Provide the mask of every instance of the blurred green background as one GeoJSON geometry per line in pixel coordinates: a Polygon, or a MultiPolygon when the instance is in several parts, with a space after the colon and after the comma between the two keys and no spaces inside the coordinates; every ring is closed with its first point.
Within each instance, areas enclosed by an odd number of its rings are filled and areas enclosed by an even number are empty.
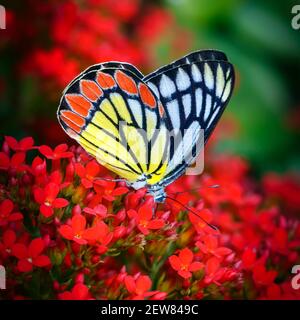
{"type": "Polygon", "coordinates": [[[38,142],[55,143],[67,139],[56,125],[55,113],[61,91],[74,75],[91,64],[107,60],[125,60],[136,64],[141,70],[148,72],[185,54],[192,50],[210,48],[223,50],[235,66],[237,77],[235,92],[221,123],[222,133],[218,138],[217,151],[235,153],[246,157],[252,164],[256,175],[270,170],[300,172],[300,151],[299,147],[300,129],[300,30],[294,30],[291,25],[293,1],[189,0],[142,1],[135,0],[117,1],[50,1],[46,4],[34,0],[21,2],[3,1],[9,12],[7,31],[0,30],[0,48],[1,52],[0,71],[1,134],[19,137],[30,134],[35,136],[38,142]],[[60,72],[64,74],[64,78],[60,78],[60,72]]]}

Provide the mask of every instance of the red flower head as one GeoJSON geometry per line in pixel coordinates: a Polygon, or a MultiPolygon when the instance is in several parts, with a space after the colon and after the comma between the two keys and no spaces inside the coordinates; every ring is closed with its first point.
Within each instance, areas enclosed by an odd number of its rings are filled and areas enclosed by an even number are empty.
{"type": "Polygon", "coordinates": [[[0,205],[0,226],[4,226],[8,224],[10,222],[18,221],[23,219],[23,215],[21,213],[17,212],[13,212],[14,206],[12,201],[8,199],[5,199],[0,205]]]}
{"type": "Polygon", "coordinates": [[[92,215],[95,216],[102,218],[102,219],[106,217],[107,215],[107,209],[104,205],[100,204],[96,206],[93,209],[88,207],[84,208],[83,211],[84,212],[92,215]]]}
{"type": "Polygon", "coordinates": [[[89,162],[88,163],[85,168],[81,163],[76,163],[75,166],[75,171],[77,175],[81,178],[81,182],[84,187],[87,188],[92,188],[95,177],[97,177],[101,169],[100,168],[99,164],[94,160],[89,162]]]}
{"type": "Polygon", "coordinates": [[[2,244],[0,241],[0,257],[1,255],[4,259],[10,255],[12,251],[12,247],[14,246],[16,239],[16,235],[14,231],[12,230],[6,230],[3,235],[2,244]]]}
{"type": "Polygon", "coordinates": [[[81,245],[87,244],[89,240],[90,241],[95,241],[101,238],[105,242],[106,239],[104,239],[107,235],[108,228],[106,224],[101,221],[96,225],[90,228],[86,228],[86,220],[84,216],[80,214],[76,214],[78,215],[73,216],[71,220],[71,225],[64,225],[59,228],[60,234],[65,238],[76,242],[81,245]]]}
{"type": "Polygon", "coordinates": [[[51,182],[47,184],[45,188],[37,188],[33,190],[35,201],[40,204],[40,212],[46,217],[50,217],[53,215],[55,207],[56,208],[61,208],[66,207],[69,203],[69,201],[63,198],[57,198],[57,196],[60,190],[59,186],[55,183],[51,182]]]}
{"type": "Polygon", "coordinates": [[[33,266],[41,267],[45,267],[51,264],[49,257],[45,255],[41,255],[45,247],[44,241],[40,238],[35,238],[37,239],[32,240],[28,247],[22,243],[18,243],[13,246],[12,250],[12,254],[19,259],[17,267],[20,272],[30,272],[33,268],[33,266]]]}
{"type": "Polygon", "coordinates": [[[149,234],[149,229],[154,230],[162,228],[165,224],[164,220],[162,219],[152,219],[154,207],[153,198],[148,198],[140,207],[137,212],[134,210],[130,209],[127,213],[129,217],[135,219],[137,224],[138,229],[145,235],[149,234]]]}
{"type": "Polygon", "coordinates": [[[18,152],[12,155],[11,159],[6,153],[2,152],[0,152],[0,170],[5,170],[12,169],[18,172],[21,172],[28,168],[27,167],[24,163],[25,159],[25,153],[23,152],[18,152]]]}
{"type": "Polygon", "coordinates": [[[96,180],[94,184],[94,188],[98,195],[99,195],[108,201],[114,201],[116,197],[124,194],[128,192],[128,188],[124,186],[117,186],[116,182],[112,181],[98,180],[96,180]]]}
{"type": "Polygon", "coordinates": [[[159,291],[149,291],[152,285],[152,282],[149,276],[142,275],[138,275],[134,277],[132,276],[126,276],[124,280],[126,288],[131,295],[130,299],[133,300],[143,300],[148,297],[152,296],[155,294],[159,293],[159,291]]]}
{"type": "Polygon", "coordinates": [[[25,152],[34,148],[34,141],[32,137],[26,137],[20,140],[19,142],[14,138],[10,136],[5,136],[5,140],[8,145],[12,150],[20,152],[25,152]]]}
{"type": "Polygon", "coordinates": [[[173,269],[177,271],[179,275],[185,279],[187,279],[191,277],[192,276],[192,272],[197,271],[203,268],[203,263],[199,262],[193,262],[194,256],[193,252],[189,249],[185,248],[181,250],[180,251],[178,256],[174,255],[173,255],[169,257],[169,261],[173,269]]]}
{"type": "Polygon", "coordinates": [[[68,150],[68,146],[65,144],[60,144],[53,150],[48,146],[47,145],[43,145],[39,147],[39,150],[47,159],[56,160],[64,158],[68,158],[73,157],[73,154],[74,153],[66,151],[68,150]]]}
{"type": "Polygon", "coordinates": [[[272,285],[277,275],[277,272],[274,270],[267,271],[264,265],[260,264],[257,264],[253,269],[253,278],[256,284],[260,285],[264,285],[268,286],[272,285]]]}
{"type": "Polygon", "coordinates": [[[204,253],[207,254],[211,254],[217,257],[217,258],[221,258],[231,253],[232,251],[231,249],[224,247],[218,247],[218,238],[212,235],[207,235],[203,237],[203,242],[200,241],[196,242],[197,247],[204,253]]]}
{"type": "Polygon", "coordinates": [[[199,211],[199,210],[196,211],[199,216],[191,212],[188,213],[188,215],[189,219],[195,228],[198,233],[205,231],[205,232],[216,233],[213,229],[208,226],[205,222],[210,223],[212,222],[212,212],[208,209],[203,209],[199,211]]]}
{"type": "Polygon", "coordinates": [[[71,291],[66,291],[58,295],[59,299],[64,300],[90,300],[91,298],[88,287],[81,283],[78,283],[73,287],[71,291]]]}

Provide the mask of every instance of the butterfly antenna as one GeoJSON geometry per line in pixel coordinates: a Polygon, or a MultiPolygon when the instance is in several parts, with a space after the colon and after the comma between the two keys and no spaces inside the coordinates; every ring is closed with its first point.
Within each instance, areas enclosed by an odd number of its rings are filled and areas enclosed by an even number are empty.
{"type": "Polygon", "coordinates": [[[126,182],[126,180],[124,179],[116,179],[102,178],[96,178],[93,180],[97,180],[95,181],[100,180],[101,180],[113,182],[126,182]]]}
{"type": "Polygon", "coordinates": [[[192,213],[202,220],[205,224],[211,228],[216,231],[218,231],[218,228],[217,227],[213,225],[208,222],[197,213],[189,207],[182,203],[176,199],[167,195],[166,194],[166,198],[167,198],[174,201],[175,202],[179,204],[184,208],[192,213]]]}
{"type": "MultiPolygon", "coordinates": [[[[170,192],[168,193],[177,194],[175,195],[180,194],[192,191],[196,191],[200,189],[204,189],[205,187],[197,187],[199,188],[190,189],[185,191],[177,192],[170,192]]],[[[206,188],[218,188],[221,186],[217,184],[215,184],[213,185],[207,186],[206,188]]]]}

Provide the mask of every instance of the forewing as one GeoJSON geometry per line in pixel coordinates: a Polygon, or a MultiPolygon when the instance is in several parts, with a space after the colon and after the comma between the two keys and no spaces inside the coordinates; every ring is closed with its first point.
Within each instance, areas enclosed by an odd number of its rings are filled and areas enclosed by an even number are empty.
{"type": "Polygon", "coordinates": [[[137,73],[128,68],[110,63],[103,67],[98,68],[94,65],[75,79],[70,84],[65,90],[58,111],[58,119],[65,131],[81,145],[89,153],[105,166],[131,182],[137,181],[141,175],[155,172],[162,175],[165,152],[154,155],[151,149],[158,145],[164,152],[166,142],[164,125],[159,112],[159,102],[155,95],[139,77],[137,73]]]}

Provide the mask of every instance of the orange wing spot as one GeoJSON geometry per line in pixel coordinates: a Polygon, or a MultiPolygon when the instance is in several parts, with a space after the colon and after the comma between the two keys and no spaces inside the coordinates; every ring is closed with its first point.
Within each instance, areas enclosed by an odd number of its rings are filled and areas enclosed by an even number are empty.
{"type": "Polygon", "coordinates": [[[88,113],[93,106],[91,102],[86,99],[82,96],[77,94],[67,94],[65,97],[72,110],[84,117],[85,117],[89,114],[88,113]]]}
{"type": "Polygon", "coordinates": [[[63,110],[62,112],[61,110],[61,115],[65,118],[71,121],[77,125],[77,126],[81,127],[85,125],[85,119],[80,116],[77,114],[71,111],[67,110],[63,110]]]}
{"type": "Polygon", "coordinates": [[[163,117],[165,112],[163,107],[161,103],[160,102],[158,109],[159,107],[159,112],[161,119],[163,117]]]}
{"type": "Polygon", "coordinates": [[[94,81],[88,80],[81,80],[80,83],[80,87],[81,91],[86,97],[92,101],[97,101],[99,98],[103,93],[103,92],[100,88],[94,81]]]}
{"type": "Polygon", "coordinates": [[[121,89],[129,93],[130,94],[138,94],[138,92],[136,84],[132,78],[121,71],[119,71],[119,70],[115,72],[115,77],[118,84],[121,89]]]}
{"type": "Polygon", "coordinates": [[[61,120],[70,128],[75,131],[75,132],[80,133],[81,130],[80,127],[79,127],[74,123],[67,118],[62,114],[63,115],[60,115],[61,120]]]}
{"type": "Polygon", "coordinates": [[[96,80],[100,86],[104,89],[108,89],[114,87],[116,84],[112,76],[103,72],[100,72],[100,70],[97,74],[96,80]]]}
{"type": "Polygon", "coordinates": [[[151,92],[150,90],[145,84],[141,83],[139,85],[139,90],[141,98],[144,104],[148,105],[151,108],[155,108],[156,106],[156,100],[154,96],[151,92]]]}

